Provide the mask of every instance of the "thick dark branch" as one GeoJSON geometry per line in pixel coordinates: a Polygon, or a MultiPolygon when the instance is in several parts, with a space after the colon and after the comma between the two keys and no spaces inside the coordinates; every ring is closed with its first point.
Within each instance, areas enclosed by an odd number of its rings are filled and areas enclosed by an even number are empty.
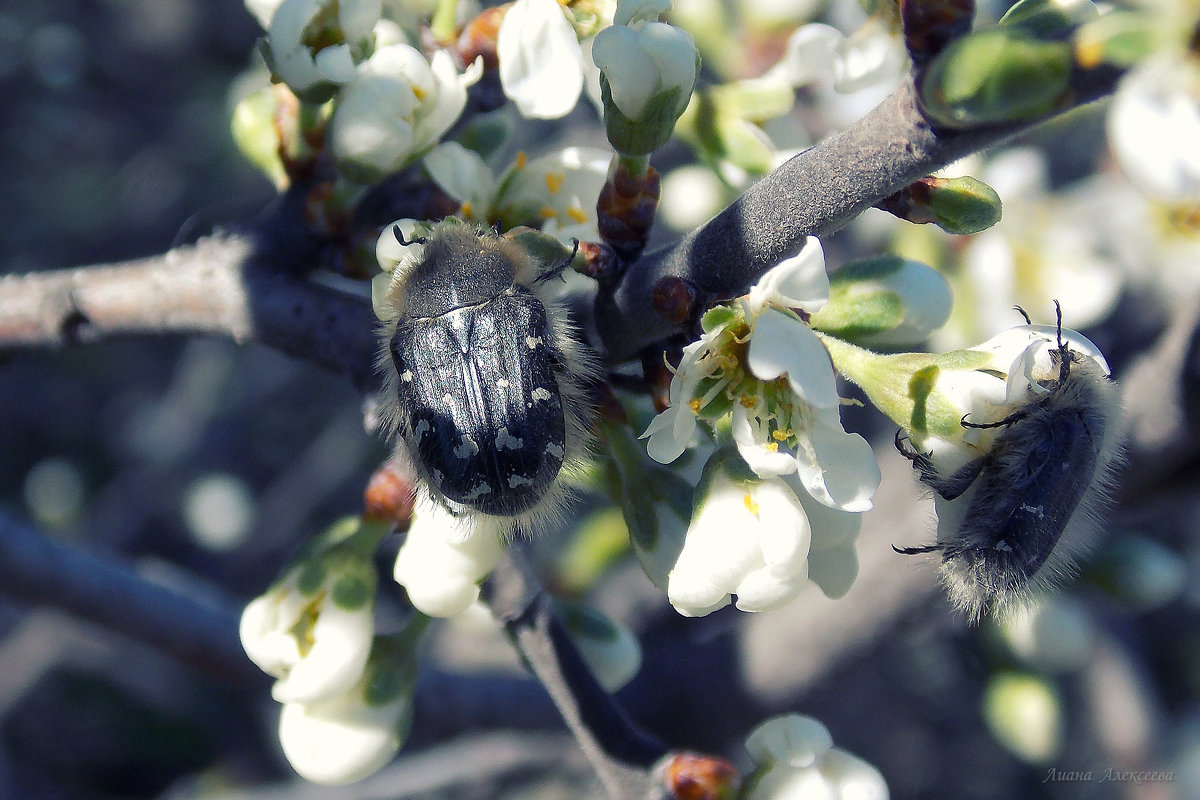
{"type": "MultiPolygon", "coordinates": [[[[0,595],[14,603],[58,609],[80,619],[150,645],[188,665],[238,687],[255,687],[260,694],[270,679],[251,662],[242,649],[238,636],[239,604],[211,586],[201,599],[185,590],[154,583],[116,557],[89,553],[54,541],[0,509],[0,595]]],[[[539,685],[530,679],[505,676],[452,674],[428,664],[422,668],[417,699],[418,713],[446,735],[475,728],[508,726],[527,730],[555,728],[560,724],[556,712],[539,685]]]]}
{"type": "Polygon", "coordinates": [[[53,541],[0,510],[0,588],[6,596],[23,603],[51,606],[150,644],[186,663],[239,685],[254,685],[266,679],[243,654],[236,629],[240,609],[214,603],[206,604],[170,588],[145,580],[128,566],[53,541]]]}
{"type": "Polygon", "coordinates": [[[653,765],[667,753],[667,748],[635,725],[597,682],[555,614],[547,597],[515,547],[511,547],[488,579],[485,598],[495,618],[502,623],[531,670],[546,689],[613,800],[629,800],[646,797],[651,786],[653,765]]]}
{"type": "MultiPolygon", "coordinates": [[[[613,364],[629,359],[645,346],[681,330],[658,315],[651,305],[654,286],[666,276],[686,278],[711,300],[742,295],[766,270],[800,250],[807,235],[825,235],[835,232],[876,202],[959,158],[994,145],[1032,127],[1031,122],[961,131],[935,131],[918,112],[913,84],[908,82],[847,130],[797,155],[753,186],[723,212],[676,243],[648,254],[632,266],[612,295],[600,299],[596,312],[597,327],[613,364]]],[[[1080,105],[1111,92],[1117,76],[1095,76],[1075,94],[1080,105]]]]}
{"type": "Polygon", "coordinates": [[[218,234],[158,256],[121,263],[0,277],[0,350],[88,343],[122,335],[177,333],[208,333],[228,336],[239,342],[256,341],[350,376],[360,388],[369,385],[372,373],[375,319],[365,295],[348,294],[292,274],[259,250],[252,235],[218,234]]]}

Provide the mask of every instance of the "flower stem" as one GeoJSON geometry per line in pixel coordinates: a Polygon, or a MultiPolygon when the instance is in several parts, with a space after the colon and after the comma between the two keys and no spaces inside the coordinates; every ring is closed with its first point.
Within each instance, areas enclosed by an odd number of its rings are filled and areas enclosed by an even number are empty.
{"type": "Polygon", "coordinates": [[[449,41],[453,39],[457,31],[457,16],[458,0],[438,0],[430,25],[430,31],[438,41],[449,41]]]}

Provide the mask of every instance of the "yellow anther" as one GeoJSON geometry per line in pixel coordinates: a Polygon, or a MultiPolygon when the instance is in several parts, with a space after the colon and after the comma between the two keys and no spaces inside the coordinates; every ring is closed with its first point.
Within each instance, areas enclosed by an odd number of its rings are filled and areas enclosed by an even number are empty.
{"type": "Polygon", "coordinates": [[[578,223],[582,223],[586,222],[588,218],[586,212],[578,206],[572,205],[567,208],[566,212],[569,217],[578,223]]]}
{"type": "Polygon", "coordinates": [[[538,210],[538,214],[542,217],[548,219],[557,217],[558,213],[556,209],[550,206],[543,206],[538,210]]]}
{"type": "Polygon", "coordinates": [[[518,170],[524,168],[528,160],[527,154],[523,151],[518,151],[515,158],[515,165],[518,170]]]}
{"type": "Polygon", "coordinates": [[[746,507],[756,518],[759,514],[759,506],[748,491],[744,496],[743,500],[746,507]]]}
{"type": "Polygon", "coordinates": [[[548,172],[545,177],[545,180],[547,187],[552,194],[558,193],[562,187],[565,177],[562,173],[548,172]]]}

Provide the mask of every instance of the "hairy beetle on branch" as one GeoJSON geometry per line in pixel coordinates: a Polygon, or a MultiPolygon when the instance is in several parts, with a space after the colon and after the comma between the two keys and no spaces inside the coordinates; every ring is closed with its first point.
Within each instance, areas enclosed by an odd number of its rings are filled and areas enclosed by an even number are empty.
{"type": "Polygon", "coordinates": [[[431,498],[455,514],[479,513],[511,520],[512,525],[535,522],[560,508],[567,494],[561,477],[577,467],[586,449],[591,412],[586,389],[598,372],[598,361],[582,344],[563,306],[547,289],[547,279],[560,273],[566,264],[545,264],[512,238],[450,218],[434,225],[425,236],[406,240],[397,225],[392,227],[397,240],[409,250],[395,269],[385,294],[379,365],[386,377],[383,422],[431,498]]]}

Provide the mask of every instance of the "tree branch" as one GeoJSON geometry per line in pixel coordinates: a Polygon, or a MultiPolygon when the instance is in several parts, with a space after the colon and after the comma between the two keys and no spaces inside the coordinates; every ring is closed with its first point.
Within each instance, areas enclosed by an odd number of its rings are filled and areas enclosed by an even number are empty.
{"type": "Polygon", "coordinates": [[[532,672],[546,689],[613,800],[630,800],[647,796],[652,778],[651,767],[668,752],[665,746],[636,726],[598,683],[585,663],[516,546],[511,545],[486,583],[484,599],[496,619],[504,626],[532,672]]]}
{"type": "Polygon", "coordinates": [[[228,604],[216,602],[205,603],[167,587],[146,581],[128,566],[53,541],[0,510],[0,585],[5,595],[22,602],[59,608],[77,617],[141,640],[186,663],[236,684],[255,685],[265,679],[243,653],[237,636],[238,611],[228,604]]]}
{"type": "MultiPolygon", "coordinates": [[[[201,599],[180,589],[152,582],[118,559],[90,553],[53,541],[0,509],[0,593],[18,603],[56,608],[82,620],[150,645],[184,663],[236,687],[261,687],[271,680],[246,657],[238,637],[239,604],[214,588],[201,599]]],[[[560,721],[541,687],[530,679],[505,676],[453,674],[427,666],[422,668],[416,701],[418,713],[434,722],[433,726],[448,734],[480,727],[513,726],[528,730],[559,727],[560,721]]]]}
{"type": "MultiPolygon", "coordinates": [[[[298,275],[295,261],[313,260],[312,249],[284,243],[268,227],[287,224],[275,213],[256,234],[219,234],[160,256],[130,262],[0,278],[0,352],[16,348],[90,342],[121,334],[210,333],[230,336],[237,341],[257,341],[350,376],[360,388],[372,385],[375,319],[365,298],[335,290],[298,275]]],[[[652,308],[653,287],[665,276],[678,276],[692,282],[709,301],[739,296],[768,268],[799,251],[806,236],[831,234],[878,201],[964,155],[990,147],[1035,126],[1032,122],[954,131],[935,131],[920,115],[912,82],[907,82],[851,128],[799,154],[753,186],[723,212],[676,243],[644,256],[596,300],[596,327],[611,364],[628,360],[646,345],[686,329],[663,320],[652,308]]],[[[1112,92],[1118,75],[1114,70],[1086,73],[1076,91],[1075,100],[1082,105],[1112,92]]]]}
{"type": "MultiPolygon", "coordinates": [[[[611,364],[630,359],[645,345],[685,330],[690,323],[674,326],[656,313],[652,304],[655,285],[666,276],[685,278],[709,301],[741,296],[766,270],[800,250],[807,235],[830,235],[880,200],[957,159],[999,143],[1033,127],[1036,123],[998,125],[960,131],[939,131],[931,127],[918,110],[914,85],[910,80],[869,113],[845,131],[795,156],[749,189],[723,212],[679,241],[644,256],[629,269],[615,289],[597,300],[596,323],[611,364]]],[[[1087,82],[1077,87],[1076,100],[1081,105],[1112,92],[1117,74],[1086,74],[1087,82]]]]}
{"type": "Polygon", "coordinates": [[[255,233],[221,233],[158,256],[118,263],[0,277],[0,352],[21,348],[85,344],[123,335],[178,333],[207,333],[228,336],[239,342],[256,341],[349,376],[360,389],[372,382],[375,318],[364,296],[345,293],[292,273],[259,244],[255,233]]]}

